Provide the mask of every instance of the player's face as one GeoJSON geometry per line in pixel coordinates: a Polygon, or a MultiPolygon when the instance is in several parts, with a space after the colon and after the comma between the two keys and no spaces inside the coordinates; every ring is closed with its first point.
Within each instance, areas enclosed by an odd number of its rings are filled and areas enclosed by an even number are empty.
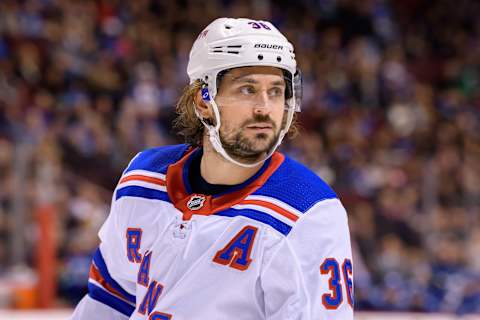
{"type": "Polygon", "coordinates": [[[221,118],[220,136],[224,149],[233,157],[252,162],[265,155],[275,144],[282,126],[282,122],[285,112],[285,82],[283,73],[280,69],[272,67],[262,67],[249,67],[237,68],[230,71],[223,77],[215,100],[219,107],[221,118]]]}

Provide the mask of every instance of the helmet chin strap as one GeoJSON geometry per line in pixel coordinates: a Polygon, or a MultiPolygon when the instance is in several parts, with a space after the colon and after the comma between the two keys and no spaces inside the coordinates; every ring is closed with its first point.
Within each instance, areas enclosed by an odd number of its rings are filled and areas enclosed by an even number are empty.
{"type": "Polygon", "coordinates": [[[275,144],[264,158],[254,163],[243,163],[232,158],[225,150],[220,139],[219,131],[221,124],[219,110],[217,105],[213,98],[206,103],[210,103],[214,112],[216,122],[215,126],[208,124],[198,112],[196,108],[194,108],[197,116],[208,131],[209,140],[213,147],[215,151],[221,155],[225,159],[230,162],[242,167],[249,168],[255,167],[262,163],[269,158],[270,158],[282,141],[287,132],[293,118],[293,112],[292,108],[289,108],[288,112],[286,125],[285,128],[280,131],[277,141],[275,144]]]}

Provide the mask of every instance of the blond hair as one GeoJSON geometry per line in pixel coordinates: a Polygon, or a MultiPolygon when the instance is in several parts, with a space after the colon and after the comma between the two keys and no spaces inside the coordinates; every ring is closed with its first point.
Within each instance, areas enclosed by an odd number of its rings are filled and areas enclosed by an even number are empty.
{"type": "Polygon", "coordinates": [[[176,112],[177,116],[173,122],[173,127],[177,130],[179,135],[184,137],[185,143],[195,146],[201,145],[205,128],[199,119],[195,112],[195,104],[194,100],[195,96],[202,86],[201,80],[197,80],[193,83],[188,85],[184,88],[181,96],[176,106],[176,112]]]}

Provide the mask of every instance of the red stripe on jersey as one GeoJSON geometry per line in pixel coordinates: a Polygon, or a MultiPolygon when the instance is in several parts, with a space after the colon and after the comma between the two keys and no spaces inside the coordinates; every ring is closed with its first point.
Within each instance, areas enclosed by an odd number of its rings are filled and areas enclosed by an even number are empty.
{"type": "Polygon", "coordinates": [[[127,176],[121,179],[119,183],[123,183],[129,181],[137,180],[151,183],[163,186],[167,185],[165,184],[167,183],[163,180],[162,179],[148,176],[140,175],[129,175],[131,176],[127,176]]]}
{"type": "Polygon", "coordinates": [[[272,210],[285,217],[294,222],[298,221],[298,216],[290,212],[275,204],[266,201],[260,200],[243,200],[243,201],[239,203],[242,205],[246,205],[250,204],[265,207],[272,210]]]}

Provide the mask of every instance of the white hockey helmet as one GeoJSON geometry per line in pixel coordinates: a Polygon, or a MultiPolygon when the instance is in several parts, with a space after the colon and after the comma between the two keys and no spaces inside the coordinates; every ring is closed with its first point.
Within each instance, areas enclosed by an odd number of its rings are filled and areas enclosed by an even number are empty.
{"type": "Polygon", "coordinates": [[[214,99],[217,93],[217,78],[220,72],[233,68],[251,66],[270,66],[279,68],[285,71],[287,86],[287,95],[286,99],[287,119],[285,126],[281,129],[277,143],[268,153],[267,158],[271,156],[283,139],[289,128],[295,111],[300,111],[301,93],[301,77],[297,67],[293,46],[278,30],[274,25],[267,21],[260,21],[243,18],[219,18],[210,23],[200,34],[195,41],[190,53],[187,71],[191,84],[198,80],[202,81],[205,85],[202,89],[202,95],[205,101],[211,104],[216,118],[216,126],[206,123],[197,112],[197,115],[209,132],[209,137],[215,150],[228,160],[241,166],[248,167],[254,166],[259,163],[249,164],[241,163],[231,158],[223,148],[219,137],[220,117],[217,106],[214,99]]]}

